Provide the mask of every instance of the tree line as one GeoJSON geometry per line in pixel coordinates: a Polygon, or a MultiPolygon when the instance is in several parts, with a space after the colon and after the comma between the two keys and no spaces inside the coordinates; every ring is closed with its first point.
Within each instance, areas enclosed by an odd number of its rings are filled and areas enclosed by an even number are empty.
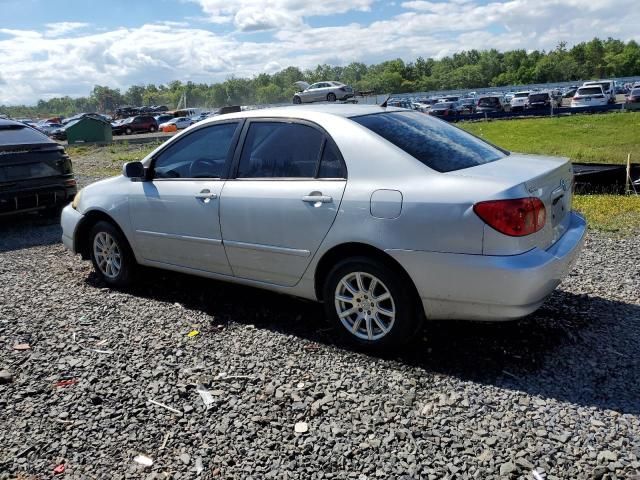
{"type": "Polygon", "coordinates": [[[252,78],[231,77],[222,82],[212,84],[174,81],[164,85],[134,85],[123,91],[105,86],[95,86],[88,97],[71,98],[67,96],[41,100],[34,106],[0,106],[0,112],[14,117],[58,115],[68,116],[80,112],[112,112],[120,106],[165,105],[174,109],[185,94],[189,106],[210,109],[225,105],[269,104],[291,101],[296,89],[294,82],[301,80],[311,83],[323,80],[335,80],[351,85],[358,91],[374,91],[378,93],[399,93],[506,86],[640,75],[640,45],[633,40],[626,42],[610,38],[606,40],[595,39],[577,44],[568,49],[565,41],[549,52],[535,50],[530,52],[523,49],[501,52],[495,49],[481,51],[473,49],[439,59],[419,57],[411,63],[396,59],[372,65],[356,62],[343,66],[319,65],[314,69],[304,70],[291,66],[273,74],[262,73],[252,78]]]}

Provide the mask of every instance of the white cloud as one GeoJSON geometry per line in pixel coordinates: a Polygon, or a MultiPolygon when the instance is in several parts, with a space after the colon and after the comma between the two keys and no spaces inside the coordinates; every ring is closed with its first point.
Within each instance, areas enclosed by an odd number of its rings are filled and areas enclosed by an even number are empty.
{"type": "Polygon", "coordinates": [[[214,23],[221,23],[232,22],[239,31],[257,31],[287,28],[302,28],[305,17],[336,15],[354,10],[364,11],[370,9],[375,0],[322,0],[316,1],[302,0],[192,0],[200,5],[210,21],[214,23]]]}
{"type": "Polygon", "coordinates": [[[59,22],[57,23],[48,23],[45,25],[47,29],[44,33],[45,36],[50,37],[59,37],[76,30],[78,30],[89,26],[89,23],[79,22],[59,22]]]}
{"type": "Polygon", "coordinates": [[[305,21],[306,16],[327,14],[331,8],[358,9],[374,6],[373,0],[329,0],[312,4],[303,0],[281,0],[268,2],[273,8],[254,9],[259,1],[220,2],[216,0],[200,0],[207,14],[224,17],[240,31],[263,29],[274,23],[279,23],[277,30],[260,36],[261,41],[251,41],[253,36],[237,33],[223,35],[175,21],[102,31],[83,25],[47,27],[40,31],[0,28],[0,70],[4,84],[0,90],[0,104],[34,103],[41,98],[64,95],[84,96],[97,84],[125,89],[133,84],[164,83],[174,80],[212,83],[234,76],[253,76],[265,71],[270,73],[291,65],[309,69],[320,63],[346,64],[352,61],[373,63],[395,58],[438,57],[469,49],[551,49],[562,40],[572,44],[598,36],[640,40],[640,12],[630,0],[593,0],[587,4],[574,0],[540,0],[534,5],[524,0],[495,1],[484,5],[477,0],[456,0],[450,3],[418,1],[405,2],[401,13],[387,19],[366,24],[354,22],[334,27],[311,27],[305,21]],[[285,11],[289,11],[289,19],[278,17],[285,11]]]}

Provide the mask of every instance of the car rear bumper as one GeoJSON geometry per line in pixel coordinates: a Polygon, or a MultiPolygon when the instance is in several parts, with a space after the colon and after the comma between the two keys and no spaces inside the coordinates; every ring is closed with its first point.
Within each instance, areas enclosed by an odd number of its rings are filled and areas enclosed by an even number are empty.
{"type": "Polygon", "coordinates": [[[62,237],[62,241],[66,248],[74,253],[78,253],[75,243],[76,233],[79,224],[83,217],[81,213],[74,209],[71,205],[67,205],[63,210],[61,216],[62,237]]]}
{"type": "Polygon", "coordinates": [[[66,185],[62,182],[58,184],[42,185],[26,185],[6,191],[0,193],[0,216],[31,211],[35,211],[51,207],[62,206],[72,200],[77,191],[76,185],[66,185]]]}
{"type": "Polygon", "coordinates": [[[389,254],[401,264],[413,279],[424,306],[427,317],[433,319],[508,320],[523,317],[538,309],[573,266],[583,245],[586,233],[586,220],[572,211],[570,226],[563,236],[547,250],[535,248],[523,254],[511,256],[474,255],[398,250],[386,250],[389,254]]]}

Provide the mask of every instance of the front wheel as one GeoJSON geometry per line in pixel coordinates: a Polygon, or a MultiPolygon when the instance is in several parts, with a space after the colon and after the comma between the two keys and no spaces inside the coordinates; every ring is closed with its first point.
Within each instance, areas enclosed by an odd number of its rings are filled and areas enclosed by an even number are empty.
{"type": "Polygon", "coordinates": [[[128,286],[131,283],[135,266],[135,261],[132,253],[126,240],[119,230],[111,223],[104,221],[100,221],[93,226],[90,236],[90,245],[91,259],[96,272],[104,282],[113,287],[119,288],[128,286]]]}
{"type": "Polygon", "coordinates": [[[293,104],[301,104],[302,102],[301,98],[298,96],[294,96],[293,99],[293,104]]]}
{"type": "Polygon", "coordinates": [[[125,134],[127,135],[131,135],[133,132],[131,128],[126,128],[125,130],[125,134]]]}
{"type": "Polygon", "coordinates": [[[156,127],[154,126],[150,126],[149,131],[150,133],[154,133],[156,131],[156,127]]]}
{"type": "Polygon", "coordinates": [[[407,288],[407,279],[398,272],[379,261],[364,257],[356,257],[339,262],[329,274],[324,286],[323,296],[326,316],[345,340],[353,346],[376,351],[395,349],[411,340],[420,324],[416,300],[411,288],[407,288]]]}

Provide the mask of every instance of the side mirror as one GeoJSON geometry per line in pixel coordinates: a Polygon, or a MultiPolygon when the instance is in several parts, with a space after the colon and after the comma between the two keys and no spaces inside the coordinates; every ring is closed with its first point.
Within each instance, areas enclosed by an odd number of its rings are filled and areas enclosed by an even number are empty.
{"type": "Polygon", "coordinates": [[[123,175],[128,178],[133,179],[138,179],[143,180],[146,176],[145,168],[141,162],[126,162],[123,167],[123,175]]]}

